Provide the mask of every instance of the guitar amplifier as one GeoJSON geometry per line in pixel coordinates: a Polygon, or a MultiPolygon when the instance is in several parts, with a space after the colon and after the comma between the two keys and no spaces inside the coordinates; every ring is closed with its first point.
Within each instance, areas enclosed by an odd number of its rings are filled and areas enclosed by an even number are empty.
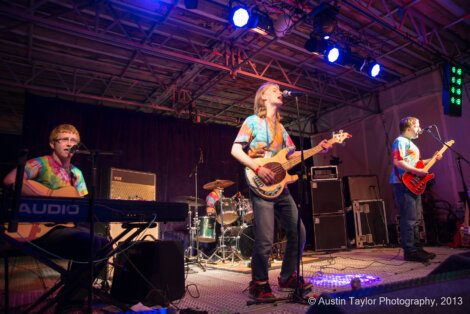
{"type": "Polygon", "coordinates": [[[345,215],[341,213],[334,214],[318,215],[313,216],[314,240],[314,247],[315,251],[319,251],[340,250],[347,248],[346,229],[345,224],[345,215]]]}
{"type": "MultiPolygon", "coordinates": [[[[102,196],[109,199],[134,200],[156,201],[156,173],[142,172],[133,170],[113,168],[110,168],[104,177],[102,188],[102,196]]],[[[157,228],[149,228],[145,230],[139,238],[143,239],[154,240],[159,239],[159,224],[157,224],[157,228]]],[[[115,237],[123,231],[121,223],[109,223],[109,232],[112,238],[115,237]]],[[[122,239],[125,240],[127,236],[122,239]]]]}
{"type": "Polygon", "coordinates": [[[341,180],[324,180],[322,181],[311,181],[312,195],[312,207],[314,215],[326,214],[339,213],[343,214],[344,212],[343,197],[341,180]]]}

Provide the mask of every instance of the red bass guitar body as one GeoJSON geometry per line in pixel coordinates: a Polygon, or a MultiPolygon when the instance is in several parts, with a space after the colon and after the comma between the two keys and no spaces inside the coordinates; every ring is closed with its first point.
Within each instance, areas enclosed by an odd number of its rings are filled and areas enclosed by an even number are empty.
{"type": "MultiPolygon", "coordinates": [[[[432,173],[425,175],[427,176],[421,177],[416,175],[409,172],[406,172],[402,177],[402,181],[403,183],[410,191],[416,195],[422,195],[425,190],[427,182],[434,178],[436,176],[432,173]]],[[[421,160],[416,164],[416,168],[420,169],[424,168],[424,164],[421,160]]]]}

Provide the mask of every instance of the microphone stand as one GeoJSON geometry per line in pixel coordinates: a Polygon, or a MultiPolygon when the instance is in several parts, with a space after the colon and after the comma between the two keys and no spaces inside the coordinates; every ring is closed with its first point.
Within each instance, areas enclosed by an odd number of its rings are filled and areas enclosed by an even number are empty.
{"type": "Polygon", "coordinates": [[[97,163],[99,156],[111,156],[120,154],[122,152],[109,152],[103,151],[96,149],[89,149],[82,143],[79,144],[85,149],[83,150],[78,149],[73,153],[76,154],[88,155],[91,163],[91,177],[91,185],[89,189],[88,208],[89,206],[88,218],[90,234],[89,245],[89,261],[88,259],[89,273],[88,298],[87,309],[90,314],[92,311],[93,283],[94,279],[94,267],[93,263],[94,259],[94,242],[95,235],[94,224],[95,224],[94,217],[94,209],[96,196],[97,176],[97,163]]]}
{"type": "Polygon", "coordinates": [[[299,184],[298,185],[299,203],[297,207],[298,214],[297,221],[297,257],[296,266],[297,278],[296,287],[292,295],[292,302],[297,303],[305,303],[305,300],[303,299],[302,292],[300,288],[300,265],[302,257],[301,240],[301,218],[300,209],[304,208],[305,202],[304,193],[305,195],[305,186],[307,178],[307,174],[306,169],[304,156],[303,133],[300,117],[299,101],[297,96],[295,96],[296,107],[297,113],[297,124],[299,135],[301,159],[300,166],[301,167],[299,184]]]}
{"type": "MultiPolygon", "coordinates": [[[[450,146],[445,143],[445,142],[441,140],[440,136],[438,137],[433,134],[430,130],[427,130],[435,140],[447,147],[449,150],[453,152],[456,157],[457,163],[458,168],[461,180],[463,191],[463,197],[464,207],[465,209],[465,204],[469,209],[470,207],[468,191],[468,189],[465,180],[461,163],[462,160],[466,162],[469,166],[470,164],[470,163],[468,159],[467,159],[460,153],[450,146]]],[[[437,126],[434,125],[434,126],[438,132],[437,126]]],[[[466,223],[468,222],[463,222],[466,223]]]]}

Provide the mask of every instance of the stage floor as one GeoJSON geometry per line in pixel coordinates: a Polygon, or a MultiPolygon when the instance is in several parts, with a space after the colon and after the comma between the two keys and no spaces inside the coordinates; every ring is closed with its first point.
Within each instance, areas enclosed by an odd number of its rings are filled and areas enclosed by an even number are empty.
{"type": "MultiPolygon", "coordinates": [[[[437,257],[428,265],[403,261],[403,251],[398,248],[376,248],[360,249],[324,254],[305,252],[303,260],[303,276],[314,284],[312,291],[308,296],[317,296],[324,293],[347,290],[351,289],[350,282],[352,278],[360,278],[363,287],[388,283],[422,277],[428,274],[450,255],[461,253],[469,250],[442,247],[428,247],[427,250],[436,253],[437,257]]],[[[189,265],[186,272],[186,294],[181,300],[174,302],[172,306],[178,309],[190,309],[215,313],[303,313],[308,309],[309,305],[294,304],[282,302],[275,305],[271,304],[246,305],[249,299],[247,287],[251,277],[250,271],[246,261],[229,261],[224,263],[208,264],[203,263],[207,271],[194,264],[189,265]]],[[[11,266],[13,271],[11,281],[11,305],[17,307],[31,302],[57,280],[57,274],[34,263],[28,267],[13,264],[11,266]]],[[[277,278],[280,272],[280,261],[274,260],[269,271],[270,284],[277,297],[288,297],[288,293],[277,291],[277,278]]],[[[116,311],[111,307],[96,307],[94,313],[102,313],[105,309],[111,312],[116,311]]]]}

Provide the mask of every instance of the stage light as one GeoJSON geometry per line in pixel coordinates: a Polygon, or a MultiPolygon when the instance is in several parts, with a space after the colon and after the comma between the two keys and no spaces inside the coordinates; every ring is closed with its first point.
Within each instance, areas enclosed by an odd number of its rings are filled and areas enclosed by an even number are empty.
{"type": "Polygon", "coordinates": [[[315,31],[320,37],[329,36],[333,33],[336,28],[337,23],[336,16],[339,12],[339,7],[323,2],[314,9],[310,14],[314,18],[313,22],[313,26],[315,31]]]}
{"type": "Polygon", "coordinates": [[[375,78],[376,77],[380,74],[381,68],[380,64],[374,62],[369,65],[369,69],[368,73],[370,76],[375,78]]]}
{"type": "Polygon", "coordinates": [[[339,59],[340,55],[340,51],[338,47],[332,46],[326,50],[324,55],[327,61],[331,63],[337,62],[336,61],[339,59]]]}
{"type": "Polygon", "coordinates": [[[462,116],[462,92],[463,72],[463,68],[456,64],[446,64],[443,68],[444,76],[443,74],[443,79],[442,100],[445,114],[453,116],[462,116]]]}
{"type": "Polygon", "coordinates": [[[268,35],[269,33],[273,33],[273,23],[271,19],[267,14],[257,11],[252,11],[251,13],[251,17],[249,21],[247,26],[251,28],[251,31],[255,32],[264,36],[268,35]]]}
{"type": "Polygon", "coordinates": [[[230,21],[234,26],[239,28],[246,27],[250,19],[250,14],[247,8],[245,7],[237,6],[232,9],[230,15],[230,21]]]}

